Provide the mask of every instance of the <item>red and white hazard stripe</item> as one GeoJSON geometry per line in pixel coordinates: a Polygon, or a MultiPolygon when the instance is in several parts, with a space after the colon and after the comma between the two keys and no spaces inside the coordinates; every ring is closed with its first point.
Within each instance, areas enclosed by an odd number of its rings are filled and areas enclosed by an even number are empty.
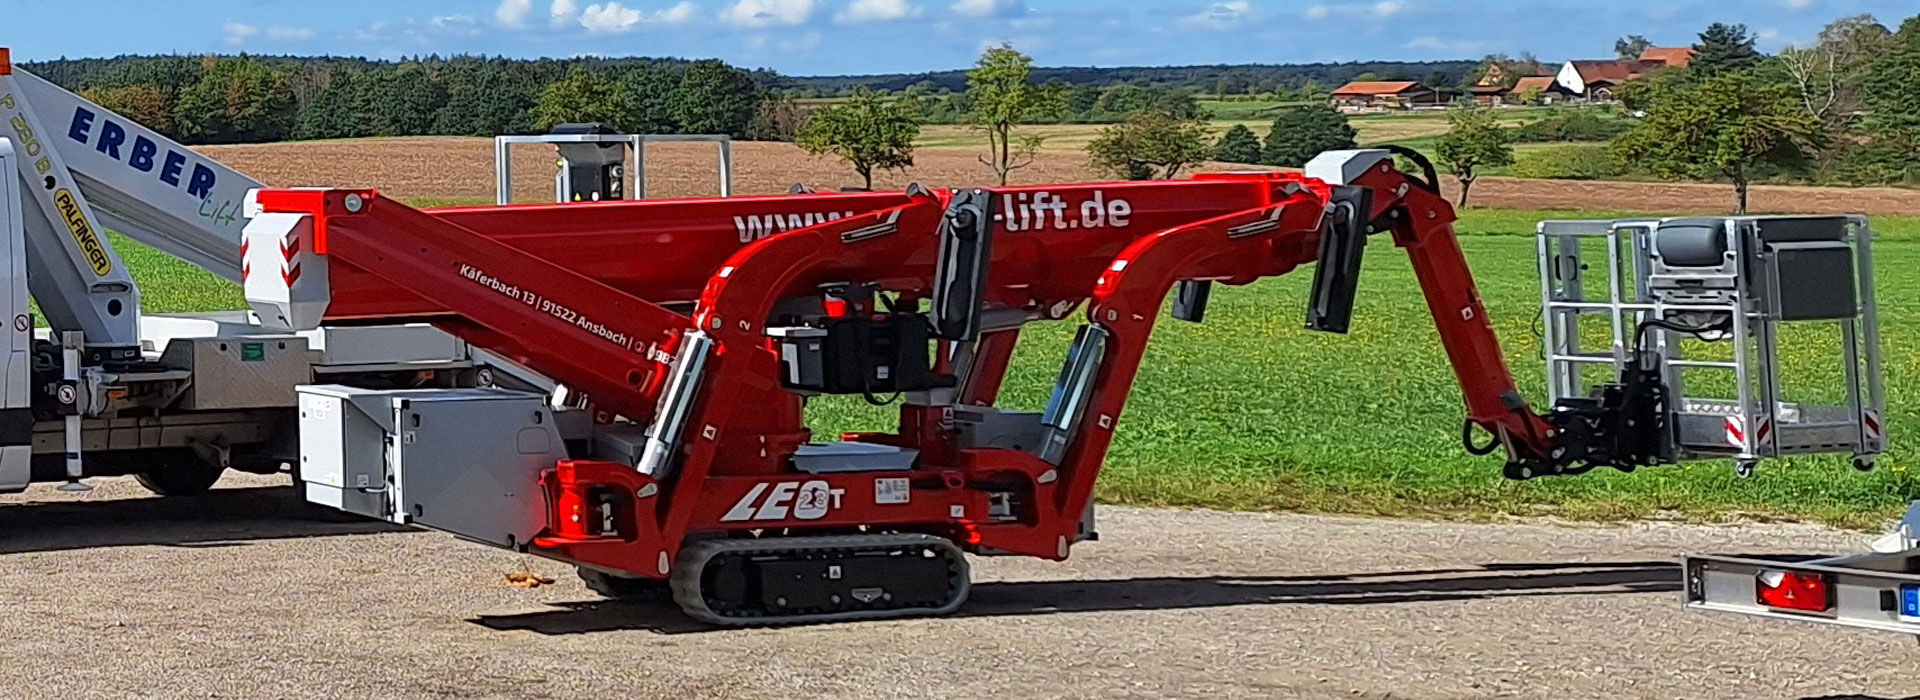
{"type": "Polygon", "coordinates": [[[1868,410],[1863,412],[1862,420],[1867,436],[1871,439],[1879,440],[1884,438],[1884,428],[1880,416],[1877,411],[1868,410]]]}
{"type": "MultiPolygon", "coordinates": [[[[1744,420],[1736,416],[1728,416],[1724,422],[1725,441],[1731,446],[1745,450],[1747,434],[1744,420]]],[[[1764,446],[1770,443],[1774,435],[1774,424],[1770,417],[1762,416],[1758,421],[1754,434],[1756,446],[1764,446]]]]}
{"type": "Polygon", "coordinates": [[[283,237],[280,247],[281,255],[283,260],[281,274],[284,283],[290,286],[301,277],[301,265],[299,259],[300,250],[298,228],[283,237]]]}

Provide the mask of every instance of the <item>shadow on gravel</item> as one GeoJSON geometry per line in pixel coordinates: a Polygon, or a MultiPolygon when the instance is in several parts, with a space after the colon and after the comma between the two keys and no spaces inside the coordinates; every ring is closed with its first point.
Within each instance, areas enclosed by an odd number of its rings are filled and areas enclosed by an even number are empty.
{"type": "Polygon", "coordinates": [[[1902,698],[1895,698],[1878,696],[1856,695],[1833,695],[1831,696],[1823,696],[1802,698],[1802,700],[1920,700],[1920,696],[1906,696],[1902,698]]]}
{"type": "MultiPolygon", "coordinates": [[[[1260,605],[1344,605],[1389,604],[1534,596],[1563,596],[1679,592],[1681,584],[1681,568],[1674,562],[1642,562],[1490,564],[1478,567],[1340,575],[1171,577],[1159,578],[978,583],[973,587],[969,603],[956,616],[963,617],[1030,615],[1139,610],[1169,610],[1260,605]]],[[[593,601],[562,604],[559,610],[475,618],[470,622],[496,630],[519,630],[558,635],[646,629],[666,635],[713,630],[682,617],[671,604],[593,601]]]]}
{"type": "Polygon", "coordinates": [[[976,586],[962,616],[1022,615],[1127,610],[1159,610],[1271,604],[1355,605],[1447,601],[1523,596],[1592,595],[1679,592],[1682,572],[1676,563],[1658,562],[1554,563],[1491,564],[1479,567],[1327,576],[1225,576],[995,583],[976,586]]]}
{"type": "Polygon", "coordinates": [[[0,555],[88,548],[149,545],[183,547],[214,547],[243,546],[245,541],[371,533],[404,530],[387,524],[328,512],[305,503],[297,489],[282,487],[240,489],[218,489],[201,495],[157,498],[0,504],[0,555]]]}

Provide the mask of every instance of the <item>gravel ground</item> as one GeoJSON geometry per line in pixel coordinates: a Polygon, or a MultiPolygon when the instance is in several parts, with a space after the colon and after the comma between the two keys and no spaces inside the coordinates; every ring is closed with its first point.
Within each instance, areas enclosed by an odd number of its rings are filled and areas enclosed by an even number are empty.
{"type": "Polygon", "coordinates": [[[1067,564],[1005,559],[977,560],[974,600],[959,617],[772,630],[705,630],[663,608],[602,602],[578,583],[568,568],[426,533],[306,519],[293,493],[249,476],[199,499],[150,500],[129,480],[107,480],[78,499],[43,487],[0,501],[0,597],[9,613],[0,624],[6,697],[725,698],[1077,697],[1122,698],[1900,698],[1920,691],[1913,669],[1914,642],[1903,637],[1679,612],[1675,559],[1681,552],[1824,553],[1859,549],[1861,536],[1800,526],[1703,527],[1657,524],[1617,527],[1457,524],[1280,515],[1105,509],[1101,542],[1084,545],[1067,564]],[[506,586],[505,575],[529,566],[558,583],[530,591],[506,586]]]}

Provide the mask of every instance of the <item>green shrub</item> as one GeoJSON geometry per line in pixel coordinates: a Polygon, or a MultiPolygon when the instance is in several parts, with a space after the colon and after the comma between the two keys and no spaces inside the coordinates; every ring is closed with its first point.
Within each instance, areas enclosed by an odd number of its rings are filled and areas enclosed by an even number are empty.
{"type": "Polygon", "coordinates": [[[1508,174],[1514,177],[1545,179],[1561,179],[1586,180],[1612,178],[1626,174],[1627,170],[1614,160],[1609,147],[1602,145],[1570,145],[1525,151],[1520,154],[1508,174]]]}
{"type": "Polygon", "coordinates": [[[1592,110],[1579,110],[1512,128],[1513,141],[1524,143],[1595,142],[1609,141],[1614,137],[1631,129],[1631,123],[1622,120],[1603,118],[1592,110]]]}
{"type": "Polygon", "coordinates": [[[1913,160],[1910,153],[1896,146],[1876,143],[1846,144],[1835,156],[1819,177],[1823,184],[1870,185],[1920,184],[1920,164],[1913,160]]]}

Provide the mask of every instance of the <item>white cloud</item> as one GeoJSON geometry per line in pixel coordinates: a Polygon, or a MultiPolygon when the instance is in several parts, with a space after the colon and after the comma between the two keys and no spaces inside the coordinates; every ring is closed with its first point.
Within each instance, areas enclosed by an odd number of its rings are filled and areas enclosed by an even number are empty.
{"type": "Polygon", "coordinates": [[[809,20],[817,8],[817,0],[737,0],[721,13],[724,20],[736,25],[756,28],[783,25],[789,26],[804,24],[809,20]]]}
{"type": "Polygon", "coordinates": [[[814,30],[799,36],[786,36],[777,41],[774,36],[762,35],[747,36],[747,48],[756,52],[763,52],[770,49],[789,54],[797,54],[820,48],[820,43],[827,38],[814,30]]]}
{"type": "Polygon", "coordinates": [[[1810,8],[1815,4],[1815,0],[1781,0],[1781,5],[1786,8],[1792,10],[1804,10],[1810,8]]]}
{"type": "Polygon", "coordinates": [[[916,17],[922,13],[922,9],[905,0],[855,0],[850,6],[835,18],[842,23],[857,23],[894,21],[916,17]]]}
{"type": "Polygon", "coordinates": [[[478,36],[481,32],[478,21],[472,16],[463,14],[433,17],[430,21],[432,29],[444,33],[465,36],[478,36]]]}
{"type": "Polygon", "coordinates": [[[555,28],[561,28],[572,22],[578,17],[579,9],[575,0],[554,0],[551,5],[549,13],[550,25],[555,28]]]}
{"type": "Polygon", "coordinates": [[[250,39],[259,35],[262,31],[258,27],[229,20],[222,27],[223,35],[227,43],[233,45],[239,45],[250,39]]]}
{"type": "Polygon", "coordinates": [[[377,20],[368,25],[355,29],[352,34],[353,39],[359,41],[377,41],[386,39],[388,35],[389,23],[384,20],[377,20]]]}
{"type": "Polygon", "coordinates": [[[1454,54],[1471,54],[1480,52],[1488,45],[1484,42],[1469,40],[1449,40],[1431,36],[1421,36],[1407,42],[1406,48],[1454,54]]]}
{"type": "Polygon", "coordinates": [[[1311,20],[1322,20],[1336,17],[1352,19],[1386,18],[1408,14],[1415,10],[1414,5],[1407,0],[1390,0],[1364,1],[1358,2],[1325,2],[1308,6],[1303,13],[1305,18],[1311,20]]]}
{"type": "Polygon", "coordinates": [[[312,28],[298,27],[274,26],[266,29],[266,36],[271,39],[283,41],[302,41],[311,39],[315,36],[315,32],[312,28]]]}
{"type": "Polygon", "coordinates": [[[592,34],[617,34],[629,32],[645,18],[640,10],[629,8],[619,2],[615,1],[602,4],[589,5],[581,14],[580,23],[592,34]]]}
{"type": "Polygon", "coordinates": [[[690,1],[684,0],[674,6],[656,14],[655,19],[663,24],[675,25],[688,23],[698,18],[699,14],[699,7],[690,1]]]}
{"type": "Polygon", "coordinates": [[[1177,21],[1178,25],[1192,28],[1212,30],[1227,30],[1241,25],[1251,20],[1255,13],[1248,0],[1230,0],[1215,3],[1197,13],[1183,17],[1177,21]]]}
{"type": "Polygon", "coordinates": [[[1023,0],[958,0],[950,8],[953,12],[964,17],[977,19],[984,18],[1006,17],[1019,14],[1023,7],[1023,0]]]}
{"type": "Polygon", "coordinates": [[[495,12],[495,17],[499,24],[511,28],[524,28],[528,17],[533,9],[533,0],[502,0],[495,12]]]}

